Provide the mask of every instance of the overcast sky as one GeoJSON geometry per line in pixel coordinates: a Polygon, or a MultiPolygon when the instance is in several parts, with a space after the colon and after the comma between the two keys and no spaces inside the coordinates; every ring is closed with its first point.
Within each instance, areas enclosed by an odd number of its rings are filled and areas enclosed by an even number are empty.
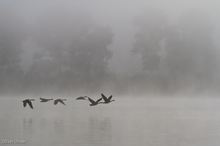
{"type": "MultiPolygon", "coordinates": [[[[8,3],[12,9],[20,8],[24,16],[29,23],[36,23],[38,22],[33,22],[38,15],[49,9],[65,9],[71,12],[83,11],[83,12],[91,14],[96,21],[102,25],[111,26],[115,34],[113,44],[108,47],[115,52],[114,56],[110,62],[111,69],[118,73],[127,73],[140,70],[140,61],[138,56],[131,58],[129,52],[132,48],[133,39],[135,30],[134,23],[134,17],[146,12],[150,9],[155,9],[159,11],[162,11],[168,15],[171,20],[174,19],[183,13],[187,11],[194,10],[200,10],[204,11],[209,14],[213,19],[213,23],[216,27],[216,32],[219,31],[218,24],[220,19],[219,10],[219,6],[220,2],[216,0],[176,0],[110,0],[61,0],[54,0],[28,1],[30,0],[15,1],[1,0],[2,4],[7,3],[3,6],[6,7],[8,3]],[[121,64],[124,66],[122,71],[121,64]]],[[[219,36],[217,32],[217,36],[219,36]]]]}
{"type": "MultiPolygon", "coordinates": [[[[34,28],[40,26],[38,19],[45,15],[51,16],[51,13],[57,12],[57,17],[66,17],[68,20],[70,16],[77,16],[79,12],[81,16],[89,16],[95,24],[102,26],[111,28],[113,34],[112,43],[108,44],[108,49],[113,52],[113,56],[110,58],[108,66],[113,73],[123,76],[131,76],[137,73],[141,73],[143,70],[143,61],[141,58],[141,54],[133,54],[132,52],[135,42],[135,36],[137,33],[139,28],[136,24],[136,18],[137,18],[146,14],[151,15],[150,12],[162,13],[168,20],[169,26],[176,26],[179,22],[179,18],[189,12],[197,11],[201,12],[202,17],[209,18],[213,31],[212,32],[214,44],[218,47],[215,48],[220,52],[219,48],[220,44],[218,40],[220,36],[220,13],[219,8],[220,2],[216,0],[36,0],[22,0],[18,1],[10,0],[0,0],[1,16],[9,17],[12,16],[19,16],[20,21],[25,24],[25,29],[34,28]]],[[[21,64],[24,70],[28,69],[32,64],[34,53],[44,49],[34,41],[31,35],[22,41],[22,49],[24,50],[22,57],[21,64]]]]}

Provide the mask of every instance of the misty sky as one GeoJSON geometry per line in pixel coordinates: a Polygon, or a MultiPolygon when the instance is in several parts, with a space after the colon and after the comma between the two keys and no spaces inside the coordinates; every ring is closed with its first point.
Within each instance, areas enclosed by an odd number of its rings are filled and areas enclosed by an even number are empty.
{"type": "MultiPolygon", "coordinates": [[[[20,33],[18,25],[12,24],[19,22],[22,29],[25,33],[24,39],[20,40],[21,47],[23,51],[20,55],[21,59],[20,64],[24,72],[28,72],[33,64],[35,53],[44,52],[47,46],[42,42],[38,43],[38,38],[36,39],[36,34],[40,34],[39,30],[55,27],[59,28],[60,26],[65,27],[64,21],[68,22],[74,17],[82,17],[82,19],[78,18],[79,24],[83,24],[94,25],[94,27],[106,27],[110,28],[113,34],[110,43],[102,44],[112,52],[112,55],[108,61],[108,67],[109,71],[118,76],[127,77],[132,77],[137,74],[141,74],[144,72],[149,72],[144,69],[143,60],[143,54],[139,53],[132,53],[136,41],[136,37],[140,31],[140,27],[136,24],[138,19],[144,19],[148,17],[156,18],[159,15],[163,14],[169,28],[170,34],[177,27],[181,27],[185,25],[185,22],[181,24],[181,19],[188,13],[198,12],[202,19],[209,21],[210,27],[210,35],[211,41],[205,44],[212,43],[214,49],[218,54],[220,43],[217,41],[220,36],[220,18],[219,7],[220,3],[216,0],[209,1],[207,0],[137,0],[92,0],[37,0],[39,1],[27,0],[15,1],[9,0],[0,0],[1,18],[3,23],[4,21],[6,25],[6,29],[10,30],[12,26],[15,35],[20,33]]],[[[47,35],[45,31],[41,33],[43,36],[47,35]]],[[[64,37],[59,36],[62,40],[66,36],[64,31],[64,37]]],[[[195,25],[202,26],[201,29],[203,28],[202,24],[197,24],[195,25]]],[[[166,72],[166,69],[160,69],[165,72],[166,72]]],[[[186,21],[191,21],[190,19],[186,19],[186,21]]],[[[67,29],[68,31],[69,24],[68,23],[67,29]]],[[[164,38],[165,42],[168,38],[164,38]]],[[[218,65],[218,61],[214,62],[218,65]]],[[[203,27],[208,29],[209,27],[203,27]]],[[[48,57],[46,54],[44,57],[48,57]]],[[[189,76],[186,72],[187,77],[189,76]]]]}
{"type": "Polygon", "coordinates": [[[48,9],[67,9],[71,12],[83,11],[83,12],[91,14],[93,18],[97,20],[97,23],[104,25],[111,26],[115,34],[114,38],[114,42],[108,47],[115,52],[114,56],[110,62],[110,66],[115,72],[120,73],[126,73],[133,72],[138,70],[139,72],[141,63],[137,56],[137,58],[129,57],[129,51],[132,47],[133,37],[135,30],[134,21],[134,17],[146,12],[150,9],[155,9],[159,11],[162,11],[168,15],[170,19],[174,19],[183,13],[187,11],[196,10],[201,10],[206,12],[211,17],[213,17],[212,21],[215,26],[217,31],[219,30],[218,26],[220,17],[219,12],[219,7],[220,2],[216,0],[209,1],[207,0],[143,0],[104,0],[96,0],[92,1],[86,0],[66,0],[62,1],[58,0],[36,1],[28,1],[23,0],[23,2],[15,2],[13,1],[5,3],[14,3],[15,10],[17,4],[22,10],[21,10],[24,15],[29,23],[38,23],[33,21],[35,16],[36,18],[39,14],[48,9]],[[122,64],[123,68],[120,68],[122,64]]]}

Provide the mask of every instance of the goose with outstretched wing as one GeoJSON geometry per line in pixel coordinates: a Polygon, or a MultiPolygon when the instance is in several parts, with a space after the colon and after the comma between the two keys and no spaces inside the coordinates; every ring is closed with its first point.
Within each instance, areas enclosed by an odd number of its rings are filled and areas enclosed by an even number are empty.
{"type": "Polygon", "coordinates": [[[101,98],[97,100],[96,101],[88,97],[88,99],[90,102],[90,106],[94,106],[99,104],[102,99],[103,98],[101,98]]]}
{"type": "Polygon", "coordinates": [[[116,100],[112,100],[113,95],[112,97],[112,95],[107,98],[102,92],[101,94],[102,98],[104,101],[105,102],[101,102],[105,104],[115,101],[116,100]]]}
{"type": "Polygon", "coordinates": [[[86,96],[79,96],[81,97],[77,97],[76,100],[86,100],[90,97],[86,96]]]}
{"type": "Polygon", "coordinates": [[[47,102],[53,100],[53,99],[40,98],[40,102],[47,102]]]}
{"type": "Polygon", "coordinates": [[[26,107],[28,104],[30,108],[33,109],[33,106],[32,101],[35,101],[35,99],[26,99],[22,101],[23,103],[23,107],[26,107]]]}
{"type": "Polygon", "coordinates": [[[68,100],[66,99],[57,99],[55,100],[54,101],[54,105],[58,105],[56,104],[60,103],[64,105],[66,105],[64,101],[68,100]]]}

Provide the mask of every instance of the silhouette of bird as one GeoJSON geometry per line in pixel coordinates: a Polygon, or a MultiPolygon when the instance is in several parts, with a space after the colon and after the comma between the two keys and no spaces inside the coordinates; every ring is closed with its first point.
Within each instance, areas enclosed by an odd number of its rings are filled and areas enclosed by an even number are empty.
{"type": "Polygon", "coordinates": [[[63,102],[67,100],[68,99],[57,99],[55,100],[54,101],[54,105],[58,105],[56,104],[60,103],[64,105],[67,105],[63,102]]]}
{"type": "Polygon", "coordinates": [[[88,97],[88,99],[90,102],[90,106],[94,106],[99,104],[99,102],[103,99],[101,98],[97,100],[96,101],[88,97]]]}
{"type": "Polygon", "coordinates": [[[33,108],[32,101],[35,101],[35,99],[26,99],[22,101],[23,103],[23,107],[26,107],[27,105],[27,103],[32,110],[33,108]]]}
{"type": "Polygon", "coordinates": [[[112,95],[107,98],[103,93],[101,95],[103,100],[105,101],[101,103],[103,103],[106,104],[114,101],[116,100],[112,100],[112,95]]]}
{"type": "Polygon", "coordinates": [[[90,97],[86,96],[79,96],[81,97],[77,97],[76,100],[86,100],[90,97]]]}
{"type": "Polygon", "coordinates": [[[53,100],[53,99],[40,98],[40,102],[47,102],[53,100]]]}

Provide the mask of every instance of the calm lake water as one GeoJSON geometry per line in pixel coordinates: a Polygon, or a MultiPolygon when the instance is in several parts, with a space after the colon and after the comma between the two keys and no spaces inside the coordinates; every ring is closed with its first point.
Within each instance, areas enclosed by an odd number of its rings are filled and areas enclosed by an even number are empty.
{"type": "Polygon", "coordinates": [[[68,99],[66,107],[62,105],[54,106],[52,102],[46,103],[40,103],[38,100],[34,102],[34,110],[22,107],[21,99],[9,98],[2,98],[0,101],[0,138],[1,146],[7,145],[20,146],[220,146],[220,99],[214,98],[128,98],[117,98],[115,102],[107,105],[101,105],[93,107],[88,106],[88,103],[84,101],[77,101],[73,99],[68,99]]]}

